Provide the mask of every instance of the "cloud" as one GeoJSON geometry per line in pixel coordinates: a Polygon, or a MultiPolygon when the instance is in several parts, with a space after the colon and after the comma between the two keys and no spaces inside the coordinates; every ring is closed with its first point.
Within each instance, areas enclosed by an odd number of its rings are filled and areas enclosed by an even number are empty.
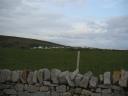
{"type": "Polygon", "coordinates": [[[92,47],[107,48],[124,49],[128,49],[128,17],[126,16],[118,16],[120,17],[115,17],[108,19],[104,21],[92,21],[76,22],[74,25],[74,22],[71,26],[72,30],[69,31],[59,35],[60,36],[56,36],[53,38],[50,39],[55,41],[61,43],[62,41],[66,42],[63,44],[66,44],[74,46],[88,46],[92,47]]]}
{"type": "Polygon", "coordinates": [[[49,0],[51,1],[47,0],[22,0],[24,1],[31,5],[33,3],[35,4],[44,3],[45,4],[50,3],[48,4],[53,3],[57,5],[62,5],[73,4],[80,5],[86,2],[88,0],[49,0]],[[30,1],[31,3],[29,3],[30,1]]]}
{"type": "Polygon", "coordinates": [[[0,0],[0,34],[3,35],[7,35],[23,37],[32,38],[43,40],[46,40],[62,44],[73,46],[86,46],[104,48],[105,48],[128,49],[128,17],[126,16],[115,16],[108,19],[102,20],[104,21],[98,20],[89,20],[82,18],[82,20],[78,18],[72,18],[61,12],[55,9],[60,8],[62,8],[55,5],[61,3],[66,4],[87,1],[85,0],[51,0],[51,2],[47,2],[50,0],[0,0]]]}
{"type": "Polygon", "coordinates": [[[8,9],[8,10],[16,7],[20,4],[22,0],[18,1],[19,0],[0,0],[0,9],[8,9]]]}
{"type": "Polygon", "coordinates": [[[54,2],[60,4],[73,3],[81,4],[87,1],[85,0],[51,0],[54,2]]]}
{"type": "Polygon", "coordinates": [[[124,49],[128,49],[128,17],[126,16],[122,16],[124,17],[117,17],[109,19],[107,22],[108,26],[107,27],[108,30],[106,35],[105,33],[106,37],[108,37],[109,41],[111,41],[112,45],[111,43],[112,46],[122,49],[120,48],[124,49]]]}

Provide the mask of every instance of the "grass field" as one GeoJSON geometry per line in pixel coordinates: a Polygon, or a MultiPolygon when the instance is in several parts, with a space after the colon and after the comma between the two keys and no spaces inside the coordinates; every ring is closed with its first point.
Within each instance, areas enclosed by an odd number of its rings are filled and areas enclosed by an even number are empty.
{"type": "MultiPolygon", "coordinates": [[[[31,70],[43,68],[45,67],[50,69],[53,68],[58,68],[62,70],[68,70],[72,71],[75,69],[76,65],[76,60],[77,52],[76,50],[66,49],[51,49],[47,50],[43,49],[25,49],[7,48],[0,48],[0,69],[6,68],[13,69],[33,69],[31,70]]],[[[127,69],[128,71],[128,51],[119,51],[101,50],[95,50],[83,49],[81,50],[80,67],[80,72],[83,73],[90,70],[97,74],[101,73],[105,71],[110,71],[122,69],[127,69]]]]}

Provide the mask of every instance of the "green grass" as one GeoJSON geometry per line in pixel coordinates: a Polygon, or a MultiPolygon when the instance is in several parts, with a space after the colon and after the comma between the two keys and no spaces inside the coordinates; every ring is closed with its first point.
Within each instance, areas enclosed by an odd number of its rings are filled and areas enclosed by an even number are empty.
{"type": "MultiPolygon", "coordinates": [[[[31,70],[43,68],[45,67],[50,69],[53,68],[58,68],[62,70],[68,70],[72,71],[75,69],[76,65],[76,50],[66,49],[51,49],[47,50],[41,49],[25,49],[7,48],[0,48],[0,69],[6,68],[13,69],[33,69],[31,70]]],[[[119,51],[101,50],[91,50],[83,49],[85,50],[81,50],[80,67],[80,72],[82,73],[86,72],[90,70],[97,74],[107,71],[110,71],[124,69],[128,70],[128,51],[119,51]]]]}

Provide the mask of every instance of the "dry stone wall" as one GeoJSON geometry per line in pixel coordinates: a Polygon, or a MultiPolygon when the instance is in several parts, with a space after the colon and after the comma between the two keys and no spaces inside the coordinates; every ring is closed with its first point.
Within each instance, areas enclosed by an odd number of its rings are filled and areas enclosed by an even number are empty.
{"type": "Polygon", "coordinates": [[[62,71],[58,69],[54,69],[50,70],[46,68],[44,68],[42,69],[33,71],[27,70],[14,70],[12,71],[8,69],[1,69],[0,72],[0,96],[128,96],[128,71],[123,70],[119,71],[114,71],[113,73],[109,72],[105,72],[104,74],[100,74],[99,76],[94,76],[94,74],[90,71],[84,74],[80,74],[80,73],[66,71],[62,72],[62,71]]]}

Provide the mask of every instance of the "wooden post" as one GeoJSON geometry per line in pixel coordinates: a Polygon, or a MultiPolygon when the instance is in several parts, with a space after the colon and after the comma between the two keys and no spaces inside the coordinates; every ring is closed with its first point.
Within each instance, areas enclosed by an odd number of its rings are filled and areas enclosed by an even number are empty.
{"type": "Polygon", "coordinates": [[[78,51],[77,54],[77,64],[76,69],[79,73],[79,69],[80,57],[80,51],[78,51]]]}

